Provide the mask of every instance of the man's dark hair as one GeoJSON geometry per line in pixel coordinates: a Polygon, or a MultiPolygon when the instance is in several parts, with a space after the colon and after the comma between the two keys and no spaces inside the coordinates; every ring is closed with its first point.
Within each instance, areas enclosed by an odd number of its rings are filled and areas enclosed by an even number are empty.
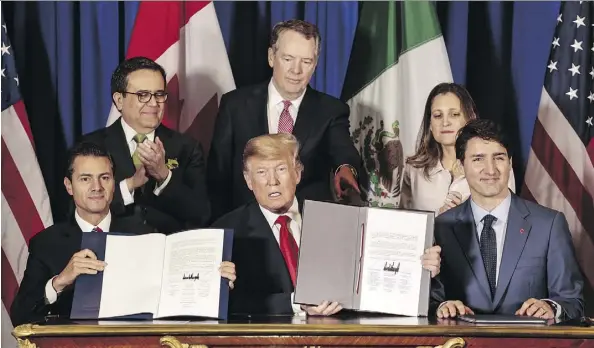
{"type": "Polygon", "coordinates": [[[104,147],[93,142],[87,142],[80,142],[76,144],[69,150],[67,171],[66,175],[70,181],[72,179],[73,169],[73,165],[76,158],[82,156],[104,157],[108,159],[111,165],[112,171],[114,170],[114,163],[112,158],[108,151],[104,147]]]}
{"type": "MultiPolygon", "coordinates": [[[[166,74],[163,67],[154,61],[148,58],[138,56],[140,57],[134,57],[127,59],[120,63],[113,73],[111,80],[111,95],[117,92],[125,93],[128,85],[128,75],[139,70],[150,70],[158,72],[162,75],[164,81],[166,84],[166,74]]],[[[115,102],[112,96],[112,101],[115,106],[115,102]]]]}
{"type": "Polygon", "coordinates": [[[500,125],[491,120],[485,119],[476,119],[474,120],[470,120],[464,127],[459,130],[455,144],[456,158],[463,162],[464,160],[467,143],[474,138],[479,138],[484,140],[497,142],[503,146],[506,150],[509,158],[513,157],[512,156],[510,143],[507,136],[502,129],[500,125]]]}

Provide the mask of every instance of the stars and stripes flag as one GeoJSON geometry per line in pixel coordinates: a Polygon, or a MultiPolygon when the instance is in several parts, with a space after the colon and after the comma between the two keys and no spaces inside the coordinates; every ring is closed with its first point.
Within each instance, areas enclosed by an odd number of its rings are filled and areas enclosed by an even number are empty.
{"type": "Polygon", "coordinates": [[[2,15],[1,41],[1,157],[1,247],[1,296],[2,300],[1,321],[2,347],[15,347],[16,343],[11,335],[12,325],[8,314],[13,300],[23,276],[28,255],[28,242],[31,237],[45,228],[53,224],[49,198],[37,159],[28,118],[23,101],[19,92],[19,80],[15,65],[14,53],[9,40],[6,26],[2,15]]]}
{"type": "MultiPolygon", "coordinates": [[[[568,221],[576,249],[578,260],[585,278],[585,292],[586,306],[594,300],[594,206],[594,128],[593,124],[594,110],[594,2],[589,1],[571,2],[562,2],[552,43],[549,59],[530,151],[522,194],[527,198],[564,213],[568,221]]],[[[587,314],[593,315],[592,311],[587,306],[587,314]]]]}

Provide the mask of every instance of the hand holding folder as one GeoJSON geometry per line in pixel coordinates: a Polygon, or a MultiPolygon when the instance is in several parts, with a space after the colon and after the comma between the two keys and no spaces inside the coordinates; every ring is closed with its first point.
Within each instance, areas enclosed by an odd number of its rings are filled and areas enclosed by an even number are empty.
{"type": "Polygon", "coordinates": [[[351,206],[306,200],[304,204],[303,220],[295,296],[295,303],[306,304],[318,304],[325,300],[337,301],[343,308],[361,311],[414,316],[426,316],[428,312],[431,273],[439,273],[438,247],[431,248],[433,239],[434,213],[421,211],[387,209],[351,206]],[[425,258],[423,254],[427,249],[431,250],[425,258]],[[328,252],[327,245],[332,245],[332,251],[328,252]]]}
{"type": "Polygon", "coordinates": [[[69,262],[62,272],[52,280],[52,285],[55,291],[58,293],[62,292],[65,288],[73,284],[79,275],[84,274],[96,274],[104,270],[106,264],[104,261],[98,260],[96,255],[90,249],[83,249],[73,255],[69,262]]]}
{"type": "Polygon", "coordinates": [[[167,236],[162,234],[128,235],[112,232],[103,234],[93,233],[83,233],[82,247],[93,250],[98,259],[103,259],[109,264],[104,271],[97,274],[83,274],[76,279],[71,315],[71,319],[127,318],[148,319],[187,316],[227,319],[229,288],[233,286],[235,275],[234,265],[230,262],[232,249],[233,231],[218,229],[203,229],[179,232],[167,236]],[[222,274],[230,279],[221,278],[222,274]]]}

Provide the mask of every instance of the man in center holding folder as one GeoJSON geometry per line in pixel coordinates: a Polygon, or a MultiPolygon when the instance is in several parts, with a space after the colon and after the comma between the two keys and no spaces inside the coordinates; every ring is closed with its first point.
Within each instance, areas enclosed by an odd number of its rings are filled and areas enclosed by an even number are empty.
{"type": "MultiPolygon", "coordinates": [[[[272,315],[289,315],[306,313],[310,315],[333,315],[342,309],[340,304],[329,299],[316,306],[297,305],[293,303],[302,222],[301,217],[303,201],[295,196],[296,188],[301,178],[303,166],[299,159],[299,144],[294,135],[283,133],[258,136],[248,141],[243,152],[243,175],[248,187],[254,194],[256,201],[238,208],[222,217],[213,224],[212,228],[234,228],[234,238],[232,262],[236,265],[237,277],[234,290],[230,295],[229,314],[272,315]]],[[[436,246],[427,250],[423,258],[423,266],[435,276],[439,273],[440,257],[440,248],[436,246]]]]}

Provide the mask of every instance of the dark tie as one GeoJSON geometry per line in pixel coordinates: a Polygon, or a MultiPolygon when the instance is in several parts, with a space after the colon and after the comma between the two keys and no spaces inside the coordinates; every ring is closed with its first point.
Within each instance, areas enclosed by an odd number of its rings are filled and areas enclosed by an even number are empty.
{"type": "Polygon", "coordinates": [[[488,214],[482,219],[483,223],[483,227],[480,240],[480,248],[491,291],[492,298],[494,297],[496,286],[497,250],[496,235],[492,225],[497,219],[492,215],[488,214]]]}
{"type": "Polygon", "coordinates": [[[279,239],[280,249],[283,256],[292,281],[294,288],[296,283],[296,277],[298,257],[298,247],[296,242],[288,227],[291,219],[287,216],[283,215],[277,218],[276,223],[280,224],[280,235],[279,239]]]}
{"type": "Polygon", "coordinates": [[[93,228],[92,231],[93,232],[103,232],[103,230],[99,227],[97,226],[93,228]]]}

